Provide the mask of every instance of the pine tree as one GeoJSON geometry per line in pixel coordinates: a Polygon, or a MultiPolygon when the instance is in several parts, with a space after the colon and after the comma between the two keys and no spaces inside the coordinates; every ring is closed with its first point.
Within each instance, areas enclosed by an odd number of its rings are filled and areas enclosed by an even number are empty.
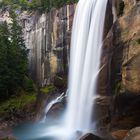
{"type": "Polygon", "coordinates": [[[2,23],[4,24],[0,24],[0,92],[1,96],[8,96],[8,88],[10,77],[10,73],[8,65],[9,61],[8,63],[8,57],[10,49],[9,46],[10,48],[10,44],[9,37],[10,39],[9,33],[10,35],[8,28],[7,23],[2,23]]]}
{"type": "Polygon", "coordinates": [[[8,25],[5,23],[1,25],[0,26],[0,67],[0,96],[5,97],[3,98],[8,97],[14,94],[17,94],[17,90],[23,86],[23,82],[27,69],[27,52],[22,34],[22,29],[16,20],[16,18],[15,14],[11,13],[11,18],[12,16],[13,22],[9,25],[8,25]]]}

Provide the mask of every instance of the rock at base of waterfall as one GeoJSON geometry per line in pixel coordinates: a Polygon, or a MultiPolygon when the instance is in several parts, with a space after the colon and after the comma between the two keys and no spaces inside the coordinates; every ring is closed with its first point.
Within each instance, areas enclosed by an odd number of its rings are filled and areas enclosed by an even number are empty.
{"type": "Polygon", "coordinates": [[[137,128],[134,128],[128,132],[125,138],[123,139],[126,140],[140,140],[140,127],[135,127],[137,128]]]}
{"type": "Polygon", "coordinates": [[[93,133],[89,133],[85,135],[81,138],[79,139],[82,140],[103,140],[103,139],[99,137],[92,134],[93,133]]]}
{"type": "Polygon", "coordinates": [[[117,140],[123,140],[125,137],[128,131],[129,130],[117,130],[113,132],[112,131],[112,136],[117,140]]]}

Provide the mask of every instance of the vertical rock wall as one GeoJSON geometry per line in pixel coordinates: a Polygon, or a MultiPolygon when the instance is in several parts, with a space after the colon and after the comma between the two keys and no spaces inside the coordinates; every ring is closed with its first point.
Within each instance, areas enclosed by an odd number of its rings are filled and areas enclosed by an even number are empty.
{"type": "MultiPolygon", "coordinates": [[[[111,95],[119,93],[140,93],[140,72],[139,68],[140,64],[140,56],[139,58],[140,50],[140,0],[123,0],[124,4],[124,8],[120,7],[120,0],[113,0],[113,3],[116,8],[116,9],[115,13],[119,13],[120,11],[118,10],[122,10],[123,15],[118,15],[117,20],[116,18],[116,14],[113,14],[115,17],[114,24],[112,24],[112,27],[108,34],[105,38],[104,40],[103,53],[101,61],[102,61],[100,74],[99,79],[99,93],[107,95],[109,93],[111,93],[111,95]]],[[[111,17],[108,21],[111,22],[111,17]]],[[[107,20],[106,23],[107,24],[107,20]]]]}
{"type": "MultiPolygon", "coordinates": [[[[105,82],[109,84],[104,84],[105,87],[111,88],[111,94],[126,93],[140,93],[140,72],[139,68],[140,64],[140,16],[140,1],[138,0],[123,0],[124,4],[124,9],[120,10],[123,10],[123,14],[119,16],[115,23],[113,25],[106,39],[105,40],[104,45],[106,48],[102,51],[106,51],[104,53],[109,59],[103,63],[108,63],[110,60],[110,62],[105,72],[104,70],[103,72],[104,74],[107,70],[107,73],[103,75],[107,76],[107,79],[109,79],[105,82]]],[[[119,3],[118,4],[116,0],[116,5],[119,6],[119,3]]],[[[115,9],[119,10],[121,9],[118,7],[115,9]]],[[[105,81],[104,78],[103,81],[105,81]]]]}
{"type": "Polygon", "coordinates": [[[125,5],[126,5],[124,10],[125,12],[122,18],[119,19],[119,22],[121,30],[121,39],[124,44],[123,46],[122,69],[121,68],[122,77],[121,88],[123,92],[140,93],[140,53],[140,1],[138,0],[125,0],[125,5]]]}
{"type": "Polygon", "coordinates": [[[52,9],[49,13],[45,13],[41,14],[37,12],[27,13],[25,12],[21,14],[19,18],[23,21],[22,22],[24,29],[24,34],[26,45],[29,50],[29,69],[31,77],[34,79],[39,86],[43,86],[52,83],[56,75],[63,75],[67,74],[67,69],[69,62],[70,37],[71,37],[72,24],[75,8],[76,5],[67,5],[59,9],[52,9]]]}

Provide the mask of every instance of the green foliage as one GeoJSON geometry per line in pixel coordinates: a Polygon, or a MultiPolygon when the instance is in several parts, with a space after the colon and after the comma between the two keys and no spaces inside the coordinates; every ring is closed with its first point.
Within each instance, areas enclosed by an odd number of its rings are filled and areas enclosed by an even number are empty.
{"type": "Polygon", "coordinates": [[[48,86],[41,88],[40,91],[46,94],[51,93],[57,89],[52,85],[48,85],[48,86]]]}
{"type": "Polygon", "coordinates": [[[26,92],[29,92],[36,91],[36,88],[33,81],[29,78],[26,76],[25,75],[23,87],[26,92]]]}
{"type": "Polygon", "coordinates": [[[31,94],[27,93],[22,94],[24,93],[21,94],[21,95],[10,99],[6,101],[0,103],[0,114],[3,113],[9,113],[13,111],[19,111],[23,109],[27,105],[34,103],[36,100],[36,94],[34,93],[29,93],[31,94]]]}
{"type": "Polygon", "coordinates": [[[14,14],[12,13],[11,15],[13,19],[13,23],[12,23],[9,25],[7,25],[7,23],[0,24],[0,97],[1,99],[6,98],[12,95],[14,95],[18,93],[18,89],[23,86],[23,82],[27,68],[27,50],[26,50],[24,41],[22,35],[22,29],[17,22],[14,14]]]}
{"type": "Polygon", "coordinates": [[[121,0],[119,4],[118,15],[118,16],[122,16],[124,12],[124,9],[125,5],[123,0],[121,0]]]}
{"type": "Polygon", "coordinates": [[[6,24],[2,24],[4,25],[1,25],[0,30],[0,90],[1,88],[0,92],[3,93],[5,89],[5,94],[7,94],[6,87],[7,89],[7,81],[11,79],[9,78],[10,72],[8,66],[8,59],[7,55],[9,52],[9,47],[10,41],[8,39],[9,35],[8,26],[6,24]]]}
{"type": "Polygon", "coordinates": [[[22,9],[27,10],[27,9],[34,10],[32,9],[36,10],[39,10],[44,11],[44,10],[48,11],[52,8],[55,7],[53,8],[58,8],[66,4],[70,4],[78,2],[78,0],[3,0],[0,4],[2,6],[11,5],[13,7],[15,4],[17,8],[17,5],[19,5],[22,9]]]}
{"type": "Polygon", "coordinates": [[[64,4],[73,3],[77,2],[77,0],[51,0],[50,4],[52,8],[53,7],[54,7],[58,8],[63,6],[64,4]]]}

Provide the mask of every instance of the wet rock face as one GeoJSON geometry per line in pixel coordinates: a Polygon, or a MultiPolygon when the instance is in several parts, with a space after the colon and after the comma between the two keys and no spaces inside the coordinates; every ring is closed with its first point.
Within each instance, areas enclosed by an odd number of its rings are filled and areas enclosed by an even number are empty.
{"type": "Polygon", "coordinates": [[[25,13],[21,14],[19,18],[22,22],[22,26],[24,27],[24,34],[26,45],[29,50],[29,69],[31,77],[34,79],[39,86],[44,86],[44,85],[52,83],[57,73],[61,73],[66,76],[69,62],[69,55],[70,41],[72,26],[73,16],[74,18],[75,5],[68,5],[56,10],[57,9],[53,9],[48,13],[40,14],[37,12],[29,13],[25,13]]]}
{"type": "MultiPolygon", "coordinates": [[[[100,96],[95,99],[94,108],[93,115],[92,113],[93,124],[95,123],[94,120],[96,120],[96,127],[100,130],[98,131],[102,131],[102,128],[103,130],[108,122],[109,122],[108,115],[109,110],[112,99],[110,96],[100,96]]],[[[105,136],[104,134],[103,136],[105,136]]]]}
{"type": "Polygon", "coordinates": [[[102,95],[107,95],[109,90],[109,85],[108,80],[109,82],[108,76],[109,78],[109,72],[110,58],[112,54],[112,48],[113,48],[111,44],[112,44],[112,32],[110,32],[111,28],[113,24],[113,19],[114,17],[112,11],[112,0],[109,0],[107,5],[105,21],[104,28],[104,34],[103,39],[105,40],[103,46],[102,52],[101,65],[100,72],[98,80],[98,87],[97,89],[99,94],[102,95]]]}

